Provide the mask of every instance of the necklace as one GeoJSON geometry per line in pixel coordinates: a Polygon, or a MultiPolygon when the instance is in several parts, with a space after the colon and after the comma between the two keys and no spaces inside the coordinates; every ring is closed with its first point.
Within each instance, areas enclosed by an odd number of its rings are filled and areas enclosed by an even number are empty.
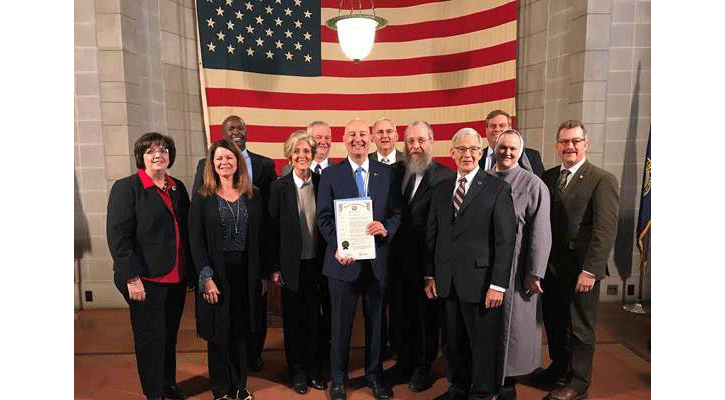
{"type": "Polygon", "coordinates": [[[235,238],[238,234],[238,224],[240,213],[241,213],[239,207],[239,199],[235,200],[236,204],[237,212],[236,217],[235,215],[232,206],[231,208],[231,204],[225,197],[224,199],[232,215],[233,220],[234,224],[234,236],[235,238]]]}

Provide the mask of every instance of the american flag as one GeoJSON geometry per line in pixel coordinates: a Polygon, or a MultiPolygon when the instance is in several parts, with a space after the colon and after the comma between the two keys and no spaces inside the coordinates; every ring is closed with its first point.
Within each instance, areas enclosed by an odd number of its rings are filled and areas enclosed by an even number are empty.
{"type": "MultiPolygon", "coordinates": [[[[517,1],[495,0],[374,0],[376,14],[389,20],[388,26],[377,31],[373,51],[357,65],[343,55],[337,40],[337,32],[326,27],[324,21],[339,14],[340,1],[333,0],[197,0],[199,51],[202,63],[201,78],[208,143],[220,138],[221,123],[226,116],[234,114],[246,120],[250,150],[277,160],[278,172],[284,164],[282,144],[293,131],[304,128],[310,121],[323,120],[331,124],[334,143],[329,155],[333,160],[345,157],[346,151],[340,143],[345,123],[358,116],[370,123],[384,116],[396,122],[401,143],[406,125],[415,120],[424,120],[432,123],[435,134],[434,156],[450,166],[449,140],[458,129],[468,126],[485,133],[485,115],[495,108],[515,113],[516,67],[517,1]]],[[[350,0],[344,0],[342,14],[350,11],[350,0]]],[[[363,10],[371,13],[369,0],[363,0],[363,10]]],[[[359,1],[354,1],[355,11],[359,12],[359,1]]]]}

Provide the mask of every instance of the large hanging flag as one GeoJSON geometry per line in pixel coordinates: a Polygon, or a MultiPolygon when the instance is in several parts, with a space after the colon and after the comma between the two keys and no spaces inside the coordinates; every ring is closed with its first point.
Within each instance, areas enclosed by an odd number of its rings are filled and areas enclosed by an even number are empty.
{"type": "Polygon", "coordinates": [[[648,235],[651,227],[651,142],[651,133],[650,131],[647,147],[643,171],[643,178],[637,230],[637,246],[640,252],[641,258],[646,258],[647,252],[648,235]]]}
{"type": "MultiPolygon", "coordinates": [[[[344,126],[351,118],[360,117],[371,123],[383,116],[395,121],[402,141],[405,126],[415,120],[426,120],[432,124],[436,136],[434,155],[449,163],[449,140],[458,129],[468,126],[485,133],[485,114],[496,108],[515,114],[516,70],[517,1],[495,0],[380,0],[374,1],[376,14],[389,20],[389,25],[377,32],[374,47],[368,58],[356,64],[346,58],[339,47],[337,33],[324,25],[324,21],[339,14],[340,1],[334,0],[197,0],[198,44],[201,64],[200,73],[208,142],[219,139],[222,119],[232,114],[242,117],[247,123],[248,147],[253,151],[283,162],[282,144],[293,131],[305,127],[310,121],[323,120],[331,124],[334,143],[341,140],[344,126]]],[[[333,144],[330,155],[333,159],[346,156],[344,146],[333,144]]],[[[342,1],[342,7],[349,7],[349,1],[342,1]]],[[[353,4],[359,11],[359,1],[353,4]]]]}

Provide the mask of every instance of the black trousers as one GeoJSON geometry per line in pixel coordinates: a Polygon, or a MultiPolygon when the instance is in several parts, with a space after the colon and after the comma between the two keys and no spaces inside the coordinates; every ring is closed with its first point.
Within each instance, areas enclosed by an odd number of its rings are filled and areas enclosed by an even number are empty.
{"type": "Polygon", "coordinates": [[[211,389],[214,397],[221,397],[227,394],[236,394],[236,391],[246,387],[246,383],[248,371],[248,343],[251,335],[249,328],[248,259],[246,252],[233,251],[225,252],[225,269],[229,291],[228,296],[230,316],[228,343],[207,342],[209,376],[211,389]]]}
{"type": "Polygon", "coordinates": [[[268,307],[267,303],[268,297],[266,291],[264,295],[261,294],[261,288],[258,288],[256,295],[256,322],[255,329],[251,334],[247,344],[247,348],[249,361],[253,364],[256,364],[261,359],[261,355],[265,344],[267,333],[267,321],[268,307]]]}
{"type": "Polygon", "coordinates": [[[398,355],[398,365],[407,368],[429,368],[431,363],[437,358],[438,352],[439,333],[441,328],[441,303],[439,299],[431,300],[426,297],[423,290],[423,279],[415,280],[401,278],[389,282],[391,296],[389,305],[391,325],[395,330],[394,338],[406,338],[395,342],[398,347],[394,349],[398,355]]]}
{"type": "Polygon", "coordinates": [[[579,272],[563,277],[558,277],[547,271],[542,287],[543,291],[542,304],[545,330],[546,330],[549,355],[552,362],[549,368],[554,375],[559,378],[571,378],[570,386],[580,392],[586,391],[590,387],[595,344],[595,328],[598,315],[598,309],[600,281],[596,282],[592,290],[585,293],[574,293],[579,272]]]}
{"type": "Polygon", "coordinates": [[[134,338],[134,347],[139,376],[143,393],[148,397],[163,397],[163,386],[173,386],[176,382],[176,351],[177,335],[184,306],[186,290],[186,283],[172,284],[162,284],[145,281],[142,282],[146,293],[146,301],[138,301],[130,300],[126,282],[117,277],[113,280],[129,306],[130,316],[134,338]]]}
{"type": "Polygon", "coordinates": [[[319,269],[319,261],[311,260],[300,260],[300,284],[298,292],[284,286],[282,290],[284,343],[286,360],[290,376],[294,381],[303,380],[307,378],[320,378],[323,343],[324,339],[321,328],[321,307],[324,302],[324,297],[323,289],[319,280],[315,279],[311,272],[319,269]]]}
{"type": "Polygon", "coordinates": [[[459,300],[453,287],[450,296],[444,300],[446,322],[444,331],[446,336],[445,353],[447,364],[447,377],[451,384],[450,391],[462,394],[467,394],[469,399],[486,399],[497,393],[499,386],[500,356],[498,350],[498,344],[500,324],[502,317],[502,307],[486,309],[484,302],[478,303],[469,303],[459,300]]]}
{"type": "Polygon", "coordinates": [[[349,346],[352,327],[356,309],[358,296],[362,295],[363,301],[363,311],[365,322],[365,373],[366,377],[382,378],[382,343],[381,339],[382,321],[382,313],[386,282],[377,280],[373,274],[369,262],[363,261],[364,265],[357,280],[350,282],[328,278],[331,306],[331,334],[330,371],[333,383],[346,384],[348,376],[349,346]]]}

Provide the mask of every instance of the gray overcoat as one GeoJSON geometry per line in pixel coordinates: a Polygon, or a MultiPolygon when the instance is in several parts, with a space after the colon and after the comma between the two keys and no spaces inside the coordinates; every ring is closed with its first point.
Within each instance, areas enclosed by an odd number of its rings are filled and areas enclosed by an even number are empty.
{"type": "Polygon", "coordinates": [[[511,187],[517,225],[517,236],[508,289],[504,294],[503,311],[502,338],[503,372],[502,377],[528,374],[541,365],[542,327],[543,323],[540,294],[527,294],[523,286],[525,276],[531,274],[543,279],[546,269],[551,245],[550,200],[548,189],[541,179],[532,173],[517,166],[511,170],[496,172],[490,170],[486,172],[505,180],[511,187]]]}

